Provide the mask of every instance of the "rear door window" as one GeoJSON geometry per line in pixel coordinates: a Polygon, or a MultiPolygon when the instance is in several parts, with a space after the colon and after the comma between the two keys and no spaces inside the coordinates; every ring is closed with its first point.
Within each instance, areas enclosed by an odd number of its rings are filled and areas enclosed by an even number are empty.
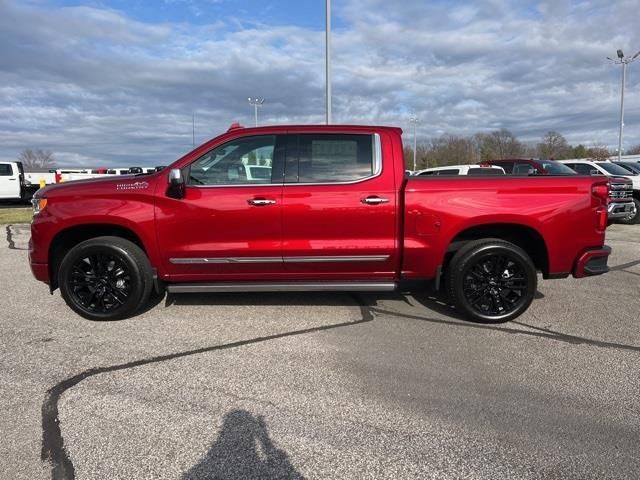
{"type": "Polygon", "coordinates": [[[290,136],[287,148],[286,175],[285,179],[286,183],[347,183],[362,180],[373,176],[379,173],[378,163],[374,158],[374,136],[366,134],[301,134],[290,136]]]}
{"type": "Polygon", "coordinates": [[[468,175],[482,175],[486,176],[497,175],[504,175],[503,171],[497,168],[470,168],[468,172],[468,175]]]}
{"type": "Polygon", "coordinates": [[[11,164],[4,164],[0,163],[0,176],[13,176],[13,172],[11,164]]]}

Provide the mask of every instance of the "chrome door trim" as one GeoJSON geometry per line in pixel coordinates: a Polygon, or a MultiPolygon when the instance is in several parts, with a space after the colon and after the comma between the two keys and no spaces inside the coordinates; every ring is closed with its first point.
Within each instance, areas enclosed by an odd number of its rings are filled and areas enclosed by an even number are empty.
{"type": "Polygon", "coordinates": [[[245,264],[278,263],[329,263],[352,262],[382,262],[386,261],[391,257],[388,255],[352,255],[350,256],[298,256],[276,257],[219,257],[199,258],[195,257],[179,258],[170,258],[170,263],[178,265],[217,264],[245,264]]]}
{"type": "Polygon", "coordinates": [[[355,262],[383,262],[389,259],[390,255],[352,255],[350,256],[289,256],[283,257],[284,263],[318,263],[355,262]]]}
{"type": "Polygon", "coordinates": [[[244,264],[267,263],[282,263],[282,257],[224,257],[202,258],[186,257],[188,258],[170,258],[170,263],[175,264],[244,264]]]}

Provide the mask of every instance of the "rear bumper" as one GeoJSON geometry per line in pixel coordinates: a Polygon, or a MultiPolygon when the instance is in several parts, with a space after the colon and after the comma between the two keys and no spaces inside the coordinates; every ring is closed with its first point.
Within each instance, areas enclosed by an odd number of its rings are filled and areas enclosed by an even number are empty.
{"type": "Polygon", "coordinates": [[[609,203],[607,210],[608,210],[608,220],[624,218],[630,216],[636,215],[636,207],[634,202],[631,200],[627,202],[615,202],[609,203]]]}
{"type": "Polygon", "coordinates": [[[605,245],[602,248],[589,250],[583,253],[578,259],[573,272],[573,276],[576,278],[580,278],[603,274],[609,271],[607,264],[608,257],[611,253],[611,248],[605,245]]]}

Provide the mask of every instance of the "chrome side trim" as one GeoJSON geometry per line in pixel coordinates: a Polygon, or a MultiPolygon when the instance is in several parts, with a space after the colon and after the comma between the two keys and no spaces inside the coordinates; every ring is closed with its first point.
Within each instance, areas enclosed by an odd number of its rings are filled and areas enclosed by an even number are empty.
{"type": "Polygon", "coordinates": [[[321,292],[344,291],[367,291],[371,292],[392,291],[396,289],[396,282],[275,282],[260,282],[244,283],[240,282],[230,283],[195,283],[173,284],[167,285],[167,290],[171,293],[207,293],[240,292],[321,292]]]}
{"type": "Polygon", "coordinates": [[[282,263],[282,257],[216,257],[212,258],[170,258],[170,263],[175,264],[227,264],[231,263],[240,264],[267,263],[282,263]]]}
{"type": "Polygon", "coordinates": [[[171,258],[170,263],[179,265],[184,264],[234,264],[289,263],[325,263],[348,262],[383,262],[389,259],[390,255],[364,255],[360,256],[300,256],[278,257],[224,257],[202,258],[171,258]]]}
{"type": "Polygon", "coordinates": [[[347,262],[383,262],[389,259],[390,255],[362,255],[360,256],[295,256],[283,257],[284,263],[321,263],[328,262],[326,263],[347,262]]]}

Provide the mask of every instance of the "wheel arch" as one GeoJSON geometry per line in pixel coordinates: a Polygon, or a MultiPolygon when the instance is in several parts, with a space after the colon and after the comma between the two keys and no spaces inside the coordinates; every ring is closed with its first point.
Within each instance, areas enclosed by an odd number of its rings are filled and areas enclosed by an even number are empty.
{"type": "Polygon", "coordinates": [[[53,292],[58,286],[58,279],[56,273],[62,259],[67,252],[76,245],[84,241],[101,236],[110,236],[122,238],[130,241],[140,247],[148,257],[149,253],[146,248],[139,235],[131,229],[121,225],[100,223],[98,224],[84,224],[71,226],[57,233],[51,242],[49,247],[48,258],[50,285],[50,290],[53,292]]]}
{"type": "Polygon", "coordinates": [[[511,223],[492,223],[488,224],[477,225],[469,227],[457,233],[452,239],[447,248],[443,262],[443,270],[456,252],[466,244],[471,241],[478,240],[485,238],[495,238],[513,243],[523,249],[531,258],[537,270],[541,271],[545,279],[549,274],[549,255],[546,243],[542,235],[534,228],[527,225],[511,223]]]}

